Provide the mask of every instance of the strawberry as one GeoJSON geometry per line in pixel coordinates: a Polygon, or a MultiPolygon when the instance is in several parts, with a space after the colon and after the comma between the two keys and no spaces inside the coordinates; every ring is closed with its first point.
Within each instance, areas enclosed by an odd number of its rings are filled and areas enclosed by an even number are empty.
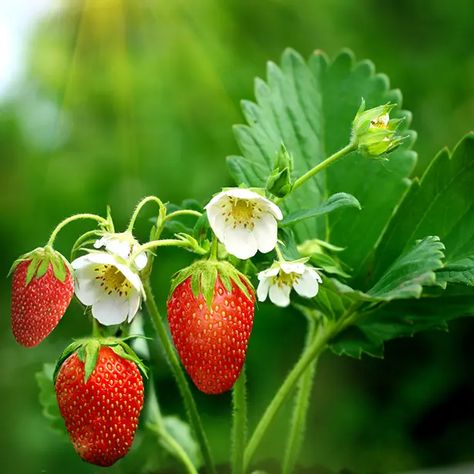
{"type": "Polygon", "coordinates": [[[140,361],[127,345],[120,341],[111,338],[106,340],[92,339],[83,343],[77,350],[77,343],[73,343],[60,360],[55,379],[55,390],[60,411],[75,450],[84,461],[101,466],[110,466],[128,453],[133,441],[144,399],[144,386],[138,366],[142,367],[140,361]]]}
{"type": "Polygon", "coordinates": [[[74,288],[72,276],[67,262],[64,257],[50,247],[37,249],[21,257],[13,265],[11,320],[12,331],[17,342],[27,347],[35,346],[48,336],[57,325],[64,314],[73,296],[74,288]]]}
{"type": "Polygon", "coordinates": [[[199,261],[178,273],[172,284],[171,295],[167,303],[167,311],[170,330],[174,343],[184,367],[198,389],[209,394],[219,394],[230,389],[237,380],[245,360],[248,343],[253,323],[255,298],[253,289],[248,280],[227,262],[199,261]]]}

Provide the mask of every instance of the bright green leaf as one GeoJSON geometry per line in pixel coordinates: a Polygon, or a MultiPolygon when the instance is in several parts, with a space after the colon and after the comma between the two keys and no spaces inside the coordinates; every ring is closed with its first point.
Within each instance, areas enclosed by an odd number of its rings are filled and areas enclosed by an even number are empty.
{"type": "Polygon", "coordinates": [[[334,194],[326,201],[320,205],[310,209],[302,209],[291,213],[285,217],[281,223],[281,226],[286,226],[295,224],[303,220],[308,219],[327,214],[337,209],[348,207],[353,207],[360,210],[361,208],[359,201],[353,196],[343,192],[334,194]]]}
{"type": "MultiPolygon", "coordinates": [[[[282,142],[294,159],[294,177],[300,176],[318,163],[348,144],[353,120],[363,97],[368,108],[391,102],[401,104],[401,94],[397,91],[390,91],[386,76],[374,73],[373,64],[367,61],[355,63],[351,54],[343,51],[332,63],[322,54],[315,52],[306,63],[295,51],[287,50],[282,56],[281,67],[269,62],[266,82],[257,79],[255,85],[256,103],[244,101],[242,106],[248,125],[235,126],[235,135],[243,156],[228,158],[229,169],[237,183],[262,188],[273,167],[273,159],[282,142]]],[[[343,257],[356,274],[364,274],[370,264],[374,246],[409,184],[408,177],[415,163],[416,154],[408,149],[413,141],[414,134],[406,130],[410,117],[409,113],[396,109],[392,112],[395,118],[405,118],[399,132],[408,137],[400,147],[389,156],[389,161],[381,162],[369,160],[354,152],[311,179],[285,199],[281,204],[285,214],[320,205],[332,194],[343,191],[350,193],[360,201],[362,209],[359,213],[343,210],[324,219],[308,219],[296,225],[295,231],[297,243],[316,238],[329,239],[333,243],[348,248],[343,257]]]]}

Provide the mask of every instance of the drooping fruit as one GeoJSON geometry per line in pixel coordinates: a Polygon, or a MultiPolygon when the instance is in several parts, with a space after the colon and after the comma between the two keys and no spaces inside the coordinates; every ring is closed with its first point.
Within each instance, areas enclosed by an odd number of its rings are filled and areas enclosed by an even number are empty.
{"type": "Polygon", "coordinates": [[[247,278],[226,262],[200,261],[181,271],[174,280],[171,295],[167,304],[169,325],[174,343],[184,367],[198,389],[209,394],[218,394],[231,389],[239,375],[244,363],[253,323],[255,298],[253,289],[247,278]]]}
{"type": "Polygon", "coordinates": [[[81,458],[87,462],[102,466],[110,466],[128,453],[133,441],[144,400],[144,389],[142,377],[138,368],[140,361],[127,345],[120,341],[107,340],[101,341],[92,339],[77,347],[77,343],[71,346],[73,353],[64,360],[64,354],[60,361],[55,380],[55,388],[59,408],[74,448],[81,458]]]}
{"type": "Polygon", "coordinates": [[[17,342],[27,347],[35,346],[45,339],[57,325],[68,307],[74,292],[73,278],[66,260],[62,255],[50,248],[40,248],[18,259],[13,266],[11,313],[11,323],[12,331],[17,342]]]}

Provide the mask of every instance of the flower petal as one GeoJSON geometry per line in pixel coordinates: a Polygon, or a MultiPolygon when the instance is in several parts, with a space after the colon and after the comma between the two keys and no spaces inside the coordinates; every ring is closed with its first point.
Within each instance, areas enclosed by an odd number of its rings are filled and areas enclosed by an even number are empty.
{"type": "Polygon", "coordinates": [[[257,253],[258,247],[257,242],[253,233],[244,227],[237,227],[235,228],[228,226],[225,231],[223,242],[227,252],[242,260],[247,259],[253,256],[257,253]]]}
{"type": "Polygon", "coordinates": [[[263,278],[265,279],[261,279],[258,285],[257,290],[257,295],[258,301],[262,301],[261,302],[265,301],[268,295],[270,284],[270,280],[267,278],[263,278]]]}
{"type": "Polygon", "coordinates": [[[255,233],[255,237],[258,243],[258,250],[263,253],[267,253],[274,249],[277,243],[277,223],[273,215],[267,214],[262,214],[259,219],[255,221],[255,225],[253,231],[255,233]]]}
{"type": "Polygon", "coordinates": [[[76,279],[74,291],[76,295],[80,302],[86,306],[90,306],[97,300],[101,293],[100,288],[96,285],[94,280],[84,279],[76,279]]]}
{"type": "Polygon", "coordinates": [[[281,268],[286,274],[295,273],[302,275],[305,271],[306,269],[304,264],[300,262],[290,262],[286,261],[281,263],[281,268]]]}
{"type": "Polygon", "coordinates": [[[134,317],[137,313],[139,309],[141,300],[139,292],[132,292],[130,295],[128,300],[129,304],[127,320],[129,322],[131,322],[134,317]]]}
{"type": "Polygon", "coordinates": [[[284,285],[283,286],[277,285],[272,285],[269,290],[269,295],[271,302],[280,307],[286,307],[290,304],[290,300],[289,295],[290,295],[291,287],[284,285]]]}
{"type": "Polygon", "coordinates": [[[246,200],[257,200],[269,201],[264,197],[256,192],[248,189],[242,188],[229,188],[231,189],[224,190],[221,194],[225,196],[246,200]]]}
{"type": "Polygon", "coordinates": [[[103,294],[102,298],[94,303],[92,306],[92,316],[102,324],[107,326],[120,324],[126,320],[129,310],[129,304],[128,299],[121,297],[114,293],[110,294],[112,295],[103,294]]]}
{"type": "Polygon", "coordinates": [[[275,265],[258,273],[258,279],[261,280],[266,278],[275,276],[279,273],[280,269],[278,265],[275,265]]]}
{"type": "Polygon", "coordinates": [[[143,269],[147,264],[148,259],[146,253],[144,252],[142,252],[135,258],[134,263],[136,267],[139,271],[143,269]]]}
{"type": "Polygon", "coordinates": [[[126,260],[130,254],[131,250],[131,246],[129,241],[124,240],[116,238],[109,238],[106,242],[105,247],[107,251],[120,257],[126,260]]]}
{"type": "Polygon", "coordinates": [[[281,220],[283,219],[283,215],[281,210],[276,204],[269,200],[265,198],[267,208],[269,213],[273,215],[277,220],[281,220]]]}
{"type": "Polygon", "coordinates": [[[306,270],[298,279],[293,285],[293,287],[298,294],[304,297],[308,298],[312,298],[316,296],[318,292],[319,288],[319,284],[320,278],[316,271],[312,269],[308,268],[306,270]]]}
{"type": "Polygon", "coordinates": [[[113,265],[119,270],[132,285],[137,291],[142,292],[143,290],[143,286],[140,278],[138,274],[132,271],[128,266],[115,262],[113,265]]]}

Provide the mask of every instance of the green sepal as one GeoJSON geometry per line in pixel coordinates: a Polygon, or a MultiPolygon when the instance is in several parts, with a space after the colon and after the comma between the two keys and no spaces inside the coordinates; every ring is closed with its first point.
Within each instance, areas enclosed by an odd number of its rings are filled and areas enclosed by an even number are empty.
{"type": "Polygon", "coordinates": [[[56,362],[53,379],[55,383],[59,371],[65,360],[73,354],[76,353],[80,361],[84,363],[84,367],[85,373],[84,380],[86,383],[96,367],[101,346],[110,347],[117,355],[127,360],[134,362],[145,377],[148,378],[147,370],[142,361],[124,340],[113,337],[107,337],[105,338],[88,338],[75,341],[68,346],[66,348],[56,362]]]}
{"type": "Polygon", "coordinates": [[[201,294],[204,298],[208,307],[211,306],[214,293],[215,285],[218,275],[227,292],[232,292],[232,285],[235,284],[245,295],[250,300],[254,299],[253,290],[253,286],[247,277],[236,269],[233,265],[226,261],[206,260],[200,260],[176,273],[172,279],[169,297],[173,294],[174,290],[182,283],[189,278],[191,278],[191,291],[197,299],[201,294]]]}
{"type": "Polygon", "coordinates": [[[267,179],[266,186],[266,190],[273,195],[282,198],[291,192],[293,187],[292,177],[293,165],[293,159],[283,143],[282,143],[275,157],[274,166],[272,171],[267,179]]]}
{"type": "Polygon", "coordinates": [[[72,270],[68,261],[62,254],[56,251],[51,246],[39,247],[23,255],[16,259],[11,268],[8,275],[12,273],[21,262],[30,261],[25,278],[25,287],[31,282],[33,278],[40,278],[44,276],[51,264],[55,278],[62,282],[65,281],[67,274],[66,268],[72,273],[72,270]]]}
{"type": "Polygon", "coordinates": [[[84,360],[85,365],[84,370],[85,368],[85,383],[87,381],[94,370],[96,366],[98,358],[100,346],[100,342],[96,339],[90,339],[84,347],[85,351],[85,362],[84,360]]]}

